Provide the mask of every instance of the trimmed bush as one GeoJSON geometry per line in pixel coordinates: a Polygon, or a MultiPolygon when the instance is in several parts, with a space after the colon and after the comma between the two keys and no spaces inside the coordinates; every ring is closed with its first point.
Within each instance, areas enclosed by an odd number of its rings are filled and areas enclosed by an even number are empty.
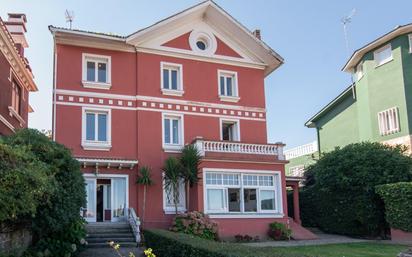
{"type": "Polygon", "coordinates": [[[313,212],[310,216],[321,229],[327,232],[358,236],[383,236],[389,227],[384,218],[384,208],[383,201],[375,192],[375,186],[385,184],[406,181],[412,181],[412,159],[404,154],[404,149],[400,147],[392,147],[378,143],[366,143],[351,144],[323,155],[318,162],[310,166],[305,174],[307,178],[307,183],[303,191],[308,197],[302,197],[302,206],[307,205],[311,208],[301,208],[306,214],[309,210],[313,212]]]}
{"type": "Polygon", "coordinates": [[[386,219],[392,228],[398,229],[409,232],[412,232],[412,182],[399,182],[401,183],[396,183],[378,186],[377,187],[377,193],[383,198],[385,205],[385,209],[386,219]]]}
{"type": "Polygon", "coordinates": [[[144,230],[144,236],[146,245],[148,248],[152,248],[157,257],[237,257],[293,257],[291,256],[298,257],[297,255],[288,255],[280,253],[276,253],[275,250],[269,252],[260,252],[258,247],[250,247],[234,243],[225,243],[208,240],[181,233],[177,233],[169,231],[157,229],[152,229],[150,230],[144,230]]]}
{"type": "Polygon", "coordinates": [[[217,223],[209,219],[209,217],[201,212],[194,211],[188,213],[176,215],[172,224],[171,230],[175,232],[181,232],[192,235],[211,240],[215,240],[218,238],[218,234],[217,223]]]}
{"type": "Polygon", "coordinates": [[[269,237],[275,240],[289,240],[292,233],[292,230],[287,228],[285,224],[277,222],[273,222],[269,224],[269,231],[268,233],[269,237]]]}

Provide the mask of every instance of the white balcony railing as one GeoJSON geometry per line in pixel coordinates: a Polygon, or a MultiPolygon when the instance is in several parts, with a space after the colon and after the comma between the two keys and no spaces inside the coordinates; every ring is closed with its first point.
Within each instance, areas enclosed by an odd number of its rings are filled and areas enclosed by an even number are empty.
{"type": "Polygon", "coordinates": [[[286,160],[287,160],[310,154],[314,153],[318,151],[318,146],[317,141],[314,141],[314,142],[296,147],[288,150],[285,150],[284,155],[285,153],[286,160]]]}
{"type": "Polygon", "coordinates": [[[277,156],[279,160],[284,160],[283,149],[283,143],[271,144],[254,144],[237,142],[227,141],[210,141],[201,139],[197,139],[194,143],[202,156],[204,156],[206,152],[232,153],[242,154],[273,155],[277,156]]]}

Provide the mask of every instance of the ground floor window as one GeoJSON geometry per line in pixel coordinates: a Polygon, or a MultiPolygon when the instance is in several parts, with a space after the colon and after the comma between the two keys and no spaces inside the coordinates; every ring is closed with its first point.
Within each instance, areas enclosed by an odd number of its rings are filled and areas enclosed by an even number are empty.
{"type": "Polygon", "coordinates": [[[280,177],[279,173],[261,174],[254,174],[253,171],[249,172],[240,172],[232,171],[228,172],[210,171],[205,171],[205,211],[208,213],[229,213],[233,214],[252,213],[282,213],[281,198],[281,190],[280,177]]]}
{"type": "MultiPolygon", "coordinates": [[[[174,214],[176,210],[173,197],[173,190],[165,187],[164,185],[163,188],[163,202],[164,212],[167,214],[172,213],[174,214]]],[[[183,180],[181,180],[179,184],[179,198],[177,202],[177,206],[178,212],[182,212],[186,211],[186,204],[185,189],[185,185],[183,180]]]]}

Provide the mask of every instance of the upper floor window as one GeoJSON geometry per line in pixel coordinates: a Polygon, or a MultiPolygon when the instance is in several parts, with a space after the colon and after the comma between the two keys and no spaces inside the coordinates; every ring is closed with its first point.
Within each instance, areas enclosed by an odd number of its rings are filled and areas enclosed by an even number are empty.
{"type": "Polygon", "coordinates": [[[374,52],[374,59],[376,63],[376,66],[379,66],[384,64],[392,60],[393,59],[392,52],[391,44],[387,44],[374,52]]]}
{"type": "Polygon", "coordinates": [[[412,53],[412,34],[410,34],[408,35],[409,43],[409,52],[412,53]]]}
{"type": "Polygon", "coordinates": [[[163,114],[163,119],[162,123],[163,127],[163,147],[165,150],[180,151],[183,145],[183,140],[184,142],[183,135],[183,115],[165,114],[163,114]]]}
{"type": "Polygon", "coordinates": [[[236,72],[219,70],[218,71],[219,96],[222,101],[225,101],[236,102],[240,99],[238,96],[238,83],[237,74],[236,72]]]}
{"type": "Polygon", "coordinates": [[[82,138],[82,145],[84,149],[89,150],[109,150],[111,147],[111,123],[110,110],[100,109],[83,109],[83,121],[82,125],[83,129],[82,138]]]}
{"type": "Polygon", "coordinates": [[[228,141],[240,141],[240,135],[239,120],[231,120],[233,119],[227,120],[222,119],[220,120],[221,130],[221,140],[228,141]]]}
{"type": "Polygon", "coordinates": [[[12,85],[12,104],[11,106],[16,113],[20,115],[21,113],[21,97],[22,91],[19,85],[13,80],[12,85]]]}
{"type": "Polygon", "coordinates": [[[399,120],[398,110],[397,107],[394,107],[378,113],[378,119],[380,135],[386,135],[398,132],[400,131],[399,120]]]}
{"type": "Polygon", "coordinates": [[[109,89],[111,86],[111,60],[110,56],[106,56],[90,54],[83,54],[83,79],[82,77],[84,87],[103,89],[109,89]]]}
{"type": "Polygon", "coordinates": [[[178,64],[169,63],[163,62],[161,62],[161,89],[163,94],[170,95],[175,95],[179,96],[183,95],[183,88],[182,77],[183,70],[182,65],[178,64]]]}
{"type": "Polygon", "coordinates": [[[299,177],[303,177],[304,175],[305,169],[304,165],[298,165],[296,166],[291,167],[290,166],[289,171],[287,175],[290,176],[299,177]]]}
{"type": "Polygon", "coordinates": [[[205,172],[205,209],[207,213],[235,214],[248,213],[282,213],[280,183],[279,174],[262,174],[226,172],[213,172],[205,172]]]}

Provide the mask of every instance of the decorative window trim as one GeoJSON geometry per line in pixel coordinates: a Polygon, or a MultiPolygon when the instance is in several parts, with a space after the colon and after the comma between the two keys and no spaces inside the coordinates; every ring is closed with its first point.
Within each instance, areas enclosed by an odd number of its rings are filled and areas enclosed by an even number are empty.
{"type": "Polygon", "coordinates": [[[20,126],[22,126],[26,123],[25,121],[15,109],[11,106],[8,107],[9,113],[9,114],[11,117],[15,117],[19,122],[20,124],[20,126]]]}
{"type": "Polygon", "coordinates": [[[213,33],[203,30],[194,30],[190,33],[189,40],[189,44],[192,50],[197,53],[203,55],[208,55],[208,56],[212,55],[216,52],[217,48],[217,42],[216,38],[213,34],[213,33]],[[206,45],[206,49],[202,50],[198,48],[197,43],[199,41],[203,41],[206,45]]]}
{"type": "Polygon", "coordinates": [[[203,191],[204,209],[204,213],[209,214],[211,218],[265,218],[269,217],[271,218],[284,216],[283,210],[283,206],[281,178],[281,171],[255,170],[225,169],[209,168],[203,168],[203,191]],[[227,200],[227,188],[240,188],[240,198],[243,199],[243,189],[256,189],[257,203],[257,212],[244,212],[244,204],[242,199],[240,204],[241,212],[229,212],[228,209],[229,204],[227,200]],[[206,185],[206,173],[232,174],[234,173],[240,175],[239,180],[239,185],[206,185]],[[224,209],[220,212],[216,211],[209,211],[208,208],[207,189],[223,189],[225,193],[224,209]],[[243,186],[243,175],[257,175],[272,176],[274,185],[272,186],[243,186]],[[270,190],[275,192],[275,210],[261,210],[260,197],[260,190],[270,190]]]}
{"type": "MultiPolygon", "coordinates": [[[[183,203],[179,204],[177,209],[178,211],[178,213],[182,213],[186,212],[187,208],[186,207],[186,194],[185,185],[183,180],[180,181],[181,184],[179,188],[179,193],[182,197],[180,199],[183,203]]],[[[166,187],[165,189],[164,173],[162,173],[162,181],[163,201],[163,209],[165,214],[175,214],[175,207],[173,206],[171,207],[166,205],[167,196],[166,187]]]]}
{"type": "Polygon", "coordinates": [[[240,100],[238,86],[238,77],[237,72],[225,70],[220,70],[220,68],[217,72],[218,88],[218,94],[221,101],[232,102],[237,102],[240,100]],[[233,95],[231,96],[226,95],[222,95],[220,90],[221,88],[221,84],[220,77],[223,75],[228,75],[233,77],[233,95]]]}
{"type": "Polygon", "coordinates": [[[387,109],[378,113],[377,116],[378,118],[379,132],[381,136],[384,136],[396,133],[400,131],[399,116],[398,108],[397,107],[393,107],[388,109],[387,109]]]}
{"type": "Polygon", "coordinates": [[[236,138],[233,140],[234,142],[239,141],[241,140],[240,127],[240,121],[241,120],[237,119],[219,118],[220,126],[220,140],[223,140],[223,132],[222,134],[223,123],[227,122],[228,123],[233,123],[235,124],[236,132],[236,138]]]}
{"type": "Polygon", "coordinates": [[[82,107],[82,139],[81,144],[84,150],[108,151],[112,148],[111,142],[111,109],[103,108],[96,108],[82,107]],[[107,113],[107,141],[102,142],[96,141],[90,141],[86,140],[86,113],[88,112],[103,113],[107,113]]]}
{"type": "Polygon", "coordinates": [[[374,51],[374,56],[375,66],[376,64],[375,68],[383,65],[393,60],[393,56],[391,44],[389,44],[391,43],[387,44],[374,51]],[[384,60],[380,63],[377,62],[377,55],[382,52],[389,48],[391,50],[391,54],[390,58],[388,58],[384,60]]]}
{"type": "Polygon", "coordinates": [[[175,63],[165,62],[161,61],[163,62],[160,62],[160,76],[161,80],[160,87],[162,94],[166,95],[177,96],[181,96],[184,94],[183,79],[183,66],[184,65],[175,63]],[[178,71],[177,86],[178,90],[171,89],[167,89],[163,88],[163,82],[164,84],[163,77],[163,70],[168,68],[177,69],[178,71]]]}
{"type": "Polygon", "coordinates": [[[87,88],[100,89],[105,89],[107,90],[111,88],[111,56],[101,55],[86,53],[82,53],[82,81],[83,87],[87,88]],[[88,81],[87,78],[87,62],[88,60],[95,61],[102,60],[106,59],[107,65],[106,69],[107,75],[107,82],[105,83],[100,82],[96,81],[88,81]]]}
{"type": "Polygon", "coordinates": [[[163,112],[161,121],[162,125],[161,124],[162,130],[162,147],[165,152],[181,152],[184,145],[184,115],[182,114],[173,113],[163,112]],[[165,135],[164,120],[167,118],[176,118],[180,120],[179,142],[178,144],[166,144],[165,141],[165,135]]]}

